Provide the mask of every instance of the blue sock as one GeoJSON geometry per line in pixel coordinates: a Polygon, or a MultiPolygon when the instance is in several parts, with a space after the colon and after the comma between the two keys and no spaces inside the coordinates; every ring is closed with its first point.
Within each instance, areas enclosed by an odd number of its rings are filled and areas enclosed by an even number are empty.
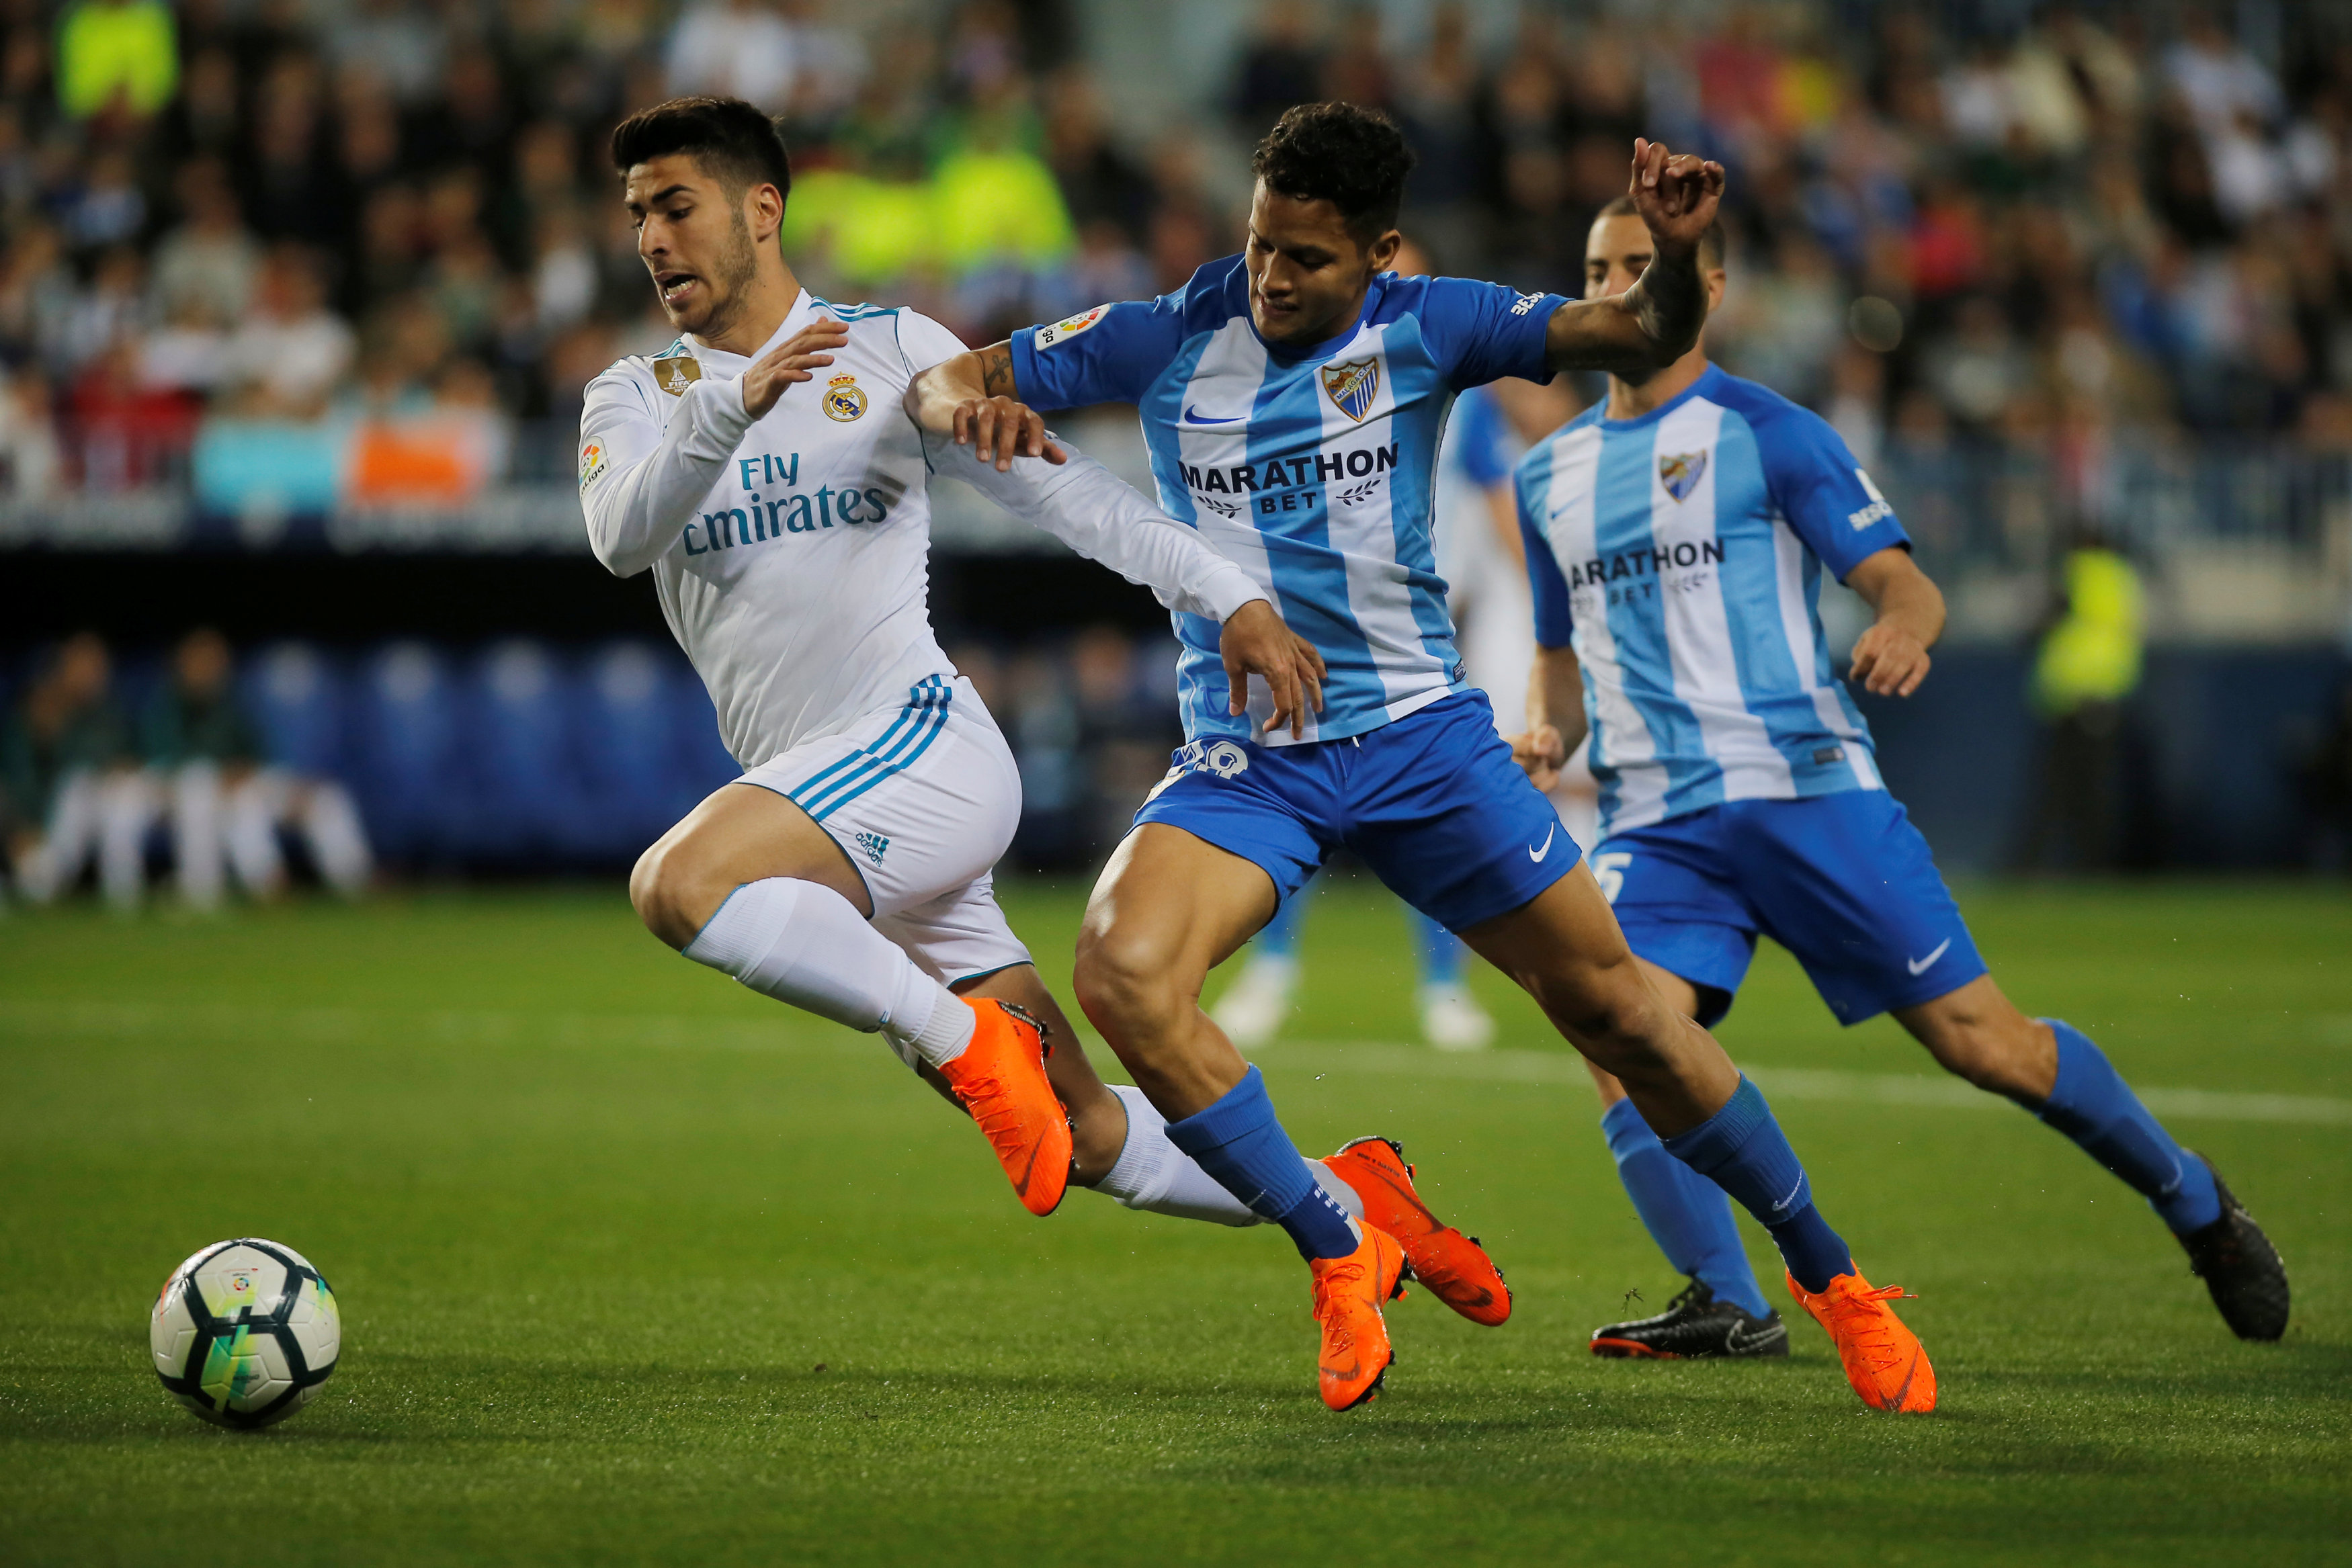
{"type": "Polygon", "coordinates": [[[1823,1291],[1835,1275],[1854,1271],[1851,1253],[1813,1206],[1808,1177],[1759,1090],[1742,1074],[1738,1088],[1725,1106],[1706,1122],[1661,1142],[1671,1153],[1723,1188],[1772,1234],[1791,1275],[1809,1293],[1823,1291]]]}
{"type": "Polygon", "coordinates": [[[2185,1235],[2221,1218],[2220,1200],[2209,1167],[2185,1153],[2155,1119],[2091,1039],[2061,1019],[2042,1019],[2055,1031],[2058,1068],[2053,1091],[2038,1113],[2043,1123],[2063,1133],[2147,1199],[2173,1232],[2185,1235]]]}
{"type": "Polygon", "coordinates": [[[1282,1227],[1307,1260],[1345,1257],[1360,1245],[1348,1218],[1309,1176],[1300,1154],[1276,1119],[1258,1069],[1252,1064],[1240,1082],[1209,1108],[1166,1125],[1168,1140],[1195,1161],[1210,1176],[1255,1213],[1282,1227]]]}
{"type": "Polygon", "coordinates": [[[1281,902],[1274,916],[1253,940],[1254,951],[1260,956],[1280,958],[1295,958],[1304,914],[1315,882],[1311,880],[1289,897],[1281,902]]]}
{"type": "Polygon", "coordinates": [[[1721,1188],[1668,1153],[1629,1099],[1610,1105],[1601,1121],[1622,1182],[1651,1236],[1674,1269],[1704,1281],[1717,1296],[1759,1318],[1770,1312],[1740,1244],[1728,1198],[1721,1188]]]}
{"type": "Polygon", "coordinates": [[[1415,908],[1409,912],[1420,963],[1421,984],[1453,986],[1460,981],[1462,945],[1458,937],[1435,920],[1415,908]]]}

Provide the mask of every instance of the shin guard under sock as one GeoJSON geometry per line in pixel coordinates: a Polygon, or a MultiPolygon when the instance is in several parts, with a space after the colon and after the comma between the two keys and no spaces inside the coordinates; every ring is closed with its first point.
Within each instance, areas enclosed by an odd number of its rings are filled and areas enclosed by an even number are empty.
{"type": "Polygon", "coordinates": [[[2220,1199],[2209,1167],[2184,1151],[2159,1124],[2092,1040],[2061,1019],[2044,1019],[2056,1035],[2057,1070],[2053,1091],[2037,1113],[2045,1124],[2063,1133],[2144,1197],[2176,1234],[2185,1234],[2210,1224],[2221,1216],[2220,1199]]]}
{"type": "Polygon", "coordinates": [[[1760,1318],[1770,1311],[1740,1243],[1727,1195],[1722,1188],[1667,1152],[1630,1100],[1619,1100],[1602,1116],[1601,1124],[1624,1187],[1644,1226],[1673,1268],[1706,1284],[1717,1298],[1760,1318]]]}
{"type": "Polygon", "coordinates": [[[1192,1115],[1166,1124],[1166,1137],[1256,1215],[1285,1228],[1304,1259],[1342,1258],[1355,1251],[1360,1241],[1347,1214],[1322,1191],[1276,1116],[1258,1070],[1253,1064],[1241,1081],[1215,1103],[1192,1115]]]}
{"type": "Polygon", "coordinates": [[[1733,1096],[1715,1115],[1695,1127],[1660,1141],[1671,1153],[1724,1189],[1772,1234],[1791,1275],[1809,1292],[1820,1292],[1836,1274],[1853,1272],[1852,1254],[1814,1207],[1806,1174],[1759,1091],[1743,1074],[1733,1096]]]}

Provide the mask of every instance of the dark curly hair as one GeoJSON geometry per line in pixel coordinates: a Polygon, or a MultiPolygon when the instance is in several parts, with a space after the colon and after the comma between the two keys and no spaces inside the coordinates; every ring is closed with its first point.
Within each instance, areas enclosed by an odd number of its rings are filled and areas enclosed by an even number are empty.
{"type": "Polygon", "coordinates": [[[1381,111],[1347,103],[1325,102],[1291,107],[1255,148],[1252,172],[1275,193],[1299,201],[1328,200],[1337,208],[1351,236],[1366,246],[1396,226],[1405,179],[1416,161],[1397,125],[1381,111]]]}
{"type": "Polygon", "coordinates": [[[625,172],[635,164],[676,153],[690,153],[706,173],[718,178],[732,200],[754,183],[773,184],[787,200],[791,190],[791,171],[784,141],[774,121],[757,107],[738,99],[697,96],[675,99],[636,113],[614,127],[610,144],[614,167],[625,172]]]}

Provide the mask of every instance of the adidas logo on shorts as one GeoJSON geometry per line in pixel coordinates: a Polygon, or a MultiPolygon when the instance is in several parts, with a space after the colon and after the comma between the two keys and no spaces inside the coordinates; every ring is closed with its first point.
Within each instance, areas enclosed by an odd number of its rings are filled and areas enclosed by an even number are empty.
{"type": "Polygon", "coordinates": [[[874,864],[880,865],[890,841],[887,836],[862,831],[854,835],[856,841],[874,864]]]}

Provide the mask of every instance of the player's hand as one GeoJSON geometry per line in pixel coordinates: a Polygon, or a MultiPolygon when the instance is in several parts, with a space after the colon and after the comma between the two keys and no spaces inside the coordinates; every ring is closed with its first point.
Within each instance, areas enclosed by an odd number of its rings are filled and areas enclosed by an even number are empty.
{"type": "Polygon", "coordinates": [[[1324,661],[1311,643],[1293,632],[1267,600],[1256,599],[1245,603],[1223,622],[1221,633],[1221,652],[1231,695],[1229,713],[1237,716],[1246,711],[1250,674],[1264,678],[1272,693],[1274,708],[1265,728],[1270,735],[1287,726],[1295,738],[1302,738],[1309,709],[1319,712],[1323,706],[1321,688],[1327,672],[1324,661]]]}
{"type": "Polygon", "coordinates": [[[1692,250],[1716,218],[1725,182],[1724,166],[1691,154],[1672,154],[1664,144],[1639,138],[1635,141],[1629,192],[1647,228],[1659,245],[1692,250]]]}
{"type": "Polygon", "coordinates": [[[1008,471],[1015,456],[1042,457],[1052,465],[1066,463],[1066,451],[1049,438],[1042,415],[1013,397],[1000,396],[964,400],[951,413],[950,431],[957,444],[971,444],[980,462],[993,465],[1000,473],[1008,471]]]}
{"type": "Polygon", "coordinates": [[[836,320],[820,318],[763,356],[742,374],[741,390],[746,412],[756,421],[772,409],[788,385],[812,380],[817,369],[833,364],[832,350],[846,346],[846,329],[836,320]]]}
{"type": "Polygon", "coordinates": [[[1874,695],[1907,697],[1914,694],[1930,670],[1931,658],[1925,645],[1915,635],[1888,622],[1878,622],[1866,630],[1853,646],[1851,677],[1874,695]]]}
{"type": "Polygon", "coordinates": [[[1546,723],[1530,732],[1508,737],[1514,761],[1519,765],[1539,792],[1549,793],[1556,785],[1568,757],[1562,736],[1555,727],[1546,723]]]}

